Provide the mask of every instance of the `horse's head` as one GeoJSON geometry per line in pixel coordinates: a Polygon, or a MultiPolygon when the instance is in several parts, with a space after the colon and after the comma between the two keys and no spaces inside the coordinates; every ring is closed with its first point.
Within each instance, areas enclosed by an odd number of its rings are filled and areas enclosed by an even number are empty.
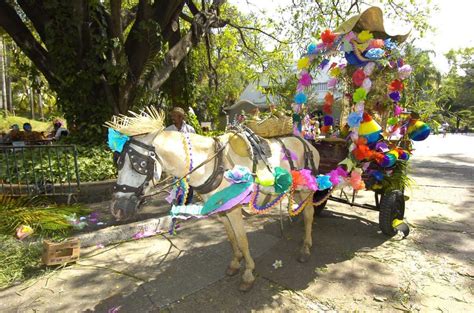
{"type": "Polygon", "coordinates": [[[155,148],[152,143],[155,136],[146,136],[137,138],[133,137],[125,144],[121,153],[117,161],[118,175],[117,183],[114,186],[114,193],[111,205],[111,212],[117,220],[125,220],[133,216],[137,212],[143,196],[150,187],[150,181],[154,178],[159,180],[162,173],[162,165],[159,156],[155,153],[155,148]]]}

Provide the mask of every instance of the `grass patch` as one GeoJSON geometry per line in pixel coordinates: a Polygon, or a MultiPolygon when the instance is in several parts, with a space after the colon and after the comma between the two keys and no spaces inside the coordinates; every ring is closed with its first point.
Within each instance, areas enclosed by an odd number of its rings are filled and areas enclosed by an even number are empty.
{"type": "Polygon", "coordinates": [[[41,243],[25,243],[15,239],[10,236],[0,235],[0,288],[6,287],[18,282],[44,274],[48,269],[42,265],[41,261],[42,247],[41,243]]]}
{"type": "Polygon", "coordinates": [[[29,122],[32,126],[33,131],[39,131],[39,132],[52,130],[52,123],[50,122],[43,122],[22,117],[18,116],[10,116],[4,117],[0,115],[0,132],[9,132],[10,126],[14,124],[18,124],[20,128],[21,129],[22,129],[22,125],[27,122],[29,122]]]}

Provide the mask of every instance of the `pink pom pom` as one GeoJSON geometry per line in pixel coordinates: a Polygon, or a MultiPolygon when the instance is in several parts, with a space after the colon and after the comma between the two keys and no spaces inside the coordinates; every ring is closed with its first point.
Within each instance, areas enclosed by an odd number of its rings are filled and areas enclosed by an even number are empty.
{"type": "Polygon", "coordinates": [[[299,84],[306,87],[311,85],[312,79],[311,75],[309,73],[305,72],[303,74],[302,72],[299,82],[299,84]]]}

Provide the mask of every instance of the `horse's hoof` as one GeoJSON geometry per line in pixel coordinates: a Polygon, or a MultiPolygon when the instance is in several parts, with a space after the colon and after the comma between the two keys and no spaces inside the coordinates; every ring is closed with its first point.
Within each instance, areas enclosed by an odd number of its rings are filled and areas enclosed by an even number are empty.
{"type": "Polygon", "coordinates": [[[252,289],[253,285],[254,285],[254,281],[250,282],[241,282],[240,286],[239,287],[239,291],[243,292],[247,292],[252,289]]]}
{"type": "Polygon", "coordinates": [[[297,260],[301,263],[307,263],[309,261],[310,255],[308,254],[301,253],[298,258],[297,260]]]}
{"type": "Polygon", "coordinates": [[[239,273],[240,269],[239,268],[235,268],[227,267],[226,271],[226,275],[229,276],[234,276],[239,273]]]}

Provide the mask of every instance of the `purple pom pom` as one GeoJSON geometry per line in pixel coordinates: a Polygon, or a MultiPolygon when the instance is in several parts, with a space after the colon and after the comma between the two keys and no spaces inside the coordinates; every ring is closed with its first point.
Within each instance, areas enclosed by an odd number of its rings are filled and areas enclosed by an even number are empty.
{"type": "Polygon", "coordinates": [[[324,117],[324,125],[327,126],[332,126],[334,122],[334,120],[332,116],[326,115],[324,117]]]}

